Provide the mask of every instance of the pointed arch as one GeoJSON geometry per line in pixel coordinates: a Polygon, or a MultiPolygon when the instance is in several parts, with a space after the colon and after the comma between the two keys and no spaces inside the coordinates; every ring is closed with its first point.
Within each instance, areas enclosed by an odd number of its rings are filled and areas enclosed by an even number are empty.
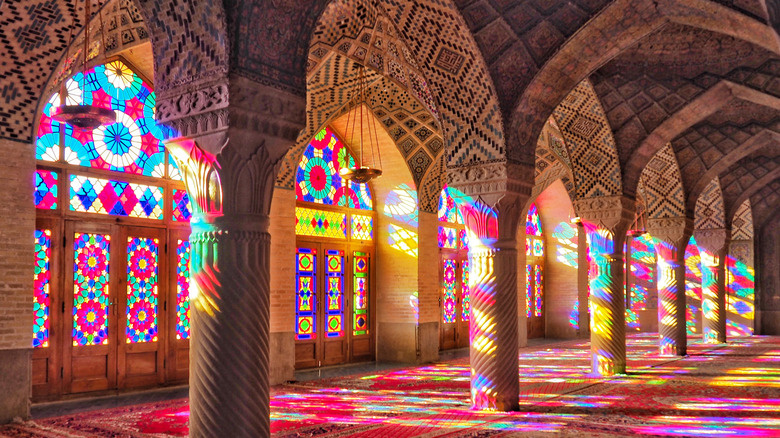
{"type": "Polygon", "coordinates": [[[653,219],[680,217],[685,216],[685,196],[678,164],[671,145],[667,143],[665,147],[655,154],[642,173],[639,184],[640,190],[644,195],[648,218],[653,219]]]}
{"type": "Polygon", "coordinates": [[[722,192],[719,177],[712,179],[698,198],[696,202],[694,221],[694,228],[698,230],[707,229],[722,229],[726,228],[725,212],[722,192]]]}

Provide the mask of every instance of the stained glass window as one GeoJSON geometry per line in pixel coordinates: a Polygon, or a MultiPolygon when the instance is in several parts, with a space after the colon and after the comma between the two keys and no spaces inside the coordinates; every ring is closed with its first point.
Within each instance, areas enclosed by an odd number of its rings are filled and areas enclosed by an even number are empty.
{"type": "Polygon", "coordinates": [[[470,320],[470,300],[469,277],[469,261],[465,259],[462,263],[462,289],[461,287],[462,295],[462,310],[462,321],[466,322],[470,320]]]}
{"type": "Polygon", "coordinates": [[[127,244],[127,298],[126,315],[127,319],[126,336],[126,343],[156,342],[158,338],[157,318],[158,296],[158,271],[159,243],[158,239],[129,237],[127,244]]]}
{"type": "Polygon", "coordinates": [[[438,231],[438,244],[440,248],[451,249],[457,249],[458,241],[458,230],[454,228],[443,226],[439,226],[438,231]]]}
{"type": "Polygon", "coordinates": [[[533,296],[534,286],[533,265],[526,265],[526,316],[531,317],[533,313],[533,296]]]}
{"type": "Polygon", "coordinates": [[[351,238],[358,240],[373,240],[373,218],[370,216],[351,214],[351,238]]]}
{"type": "Polygon", "coordinates": [[[46,170],[37,170],[35,174],[35,180],[34,201],[37,208],[42,209],[58,209],[58,178],[59,176],[57,172],[46,170]]]}
{"type": "Polygon", "coordinates": [[[354,296],[353,303],[353,335],[364,335],[369,333],[369,316],[368,312],[369,304],[369,262],[368,253],[356,251],[353,254],[353,292],[354,296]]]}
{"type": "Polygon", "coordinates": [[[78,73],[65,83],[67,104],[93,104],[114,110],[116,114],[116,122],[91,131],[73,128],[69,125],[61,125],[51,119],[51,111],[60,104],[59,93],[55,93],[44,106],[36,143],[37,158],[46,161],[57,161],[60,157],[60,130],[64,128],[64,143],[61,156],[70,164],[147,176],[165,177],[165,154],[162,131],[155,121],[156,95],[146,83],[123,63],[118,60],[104,65],[100,65],[78,73]]]}
{"type": "Polygon", "coordinates": [[[192,213],[192,209],[189,197],[186,190],[174,189],[173,192],[173,202],[172,217],[174,221],[181,222],[187,222],[191,219],[192,213]]]}
{"type": "Polygon", "coordinates": [[[344,335],[343,321],[344,317],[344,252],[340,250],[327,250],[326,259],[326,298],[327,302],[326,313],[326,337],[339,337],[344,335]]]}
{"type": "Polygon", "coordinates": [[[70,175],[70,210],[74,211],[154,219],[163,219],[163,189],[158,187],[76,175],[70,175]]]}
{"type": "Polygon", "coordinates": [[[456,321],[456,302],[457,270],[456,261],[451,259],[443,259],[443,266],[442,302],[443,308],[443,323],[451,323],[456,321]]]}
{"type": "Polygon", "coordinates": [[[542,235],[541,221],[538,212],[537,207],[534,202],[530,207],[527,215],[526,228],[526,236],[536,236],[541,237],[542,235]]]}
{"type": "Polygon", "coordinates": [[[328,127],[317,133],[304,152],[296,173],[296,196],[298,201],[310,202],[327,205],[332,205],[367,210],[373,210],[371,194],[368,185],[344,180],[340,175],[340,170],[345,167],[354,168],[355,162],[343,143],[328,127]]]}
{"type": "Polygon", "coordinates": [[[51,274],[50,270],[51,250],[51,230],[45,229],[35,230],[35,254],[34,277],[33,312],[34,319],[33,326],[33,340],[32,344],[34,348],[49,347],[50,309],[50,282],[51,274]]]}
{"type": "Polygon", "coordinates": [[[346,214],[338,212],[296,207],[296,234],[300,236],[331,237],[332,238],[345,239],[347,234],[346,219],[346,214]]]}
{"type": "Polygon", "coordinates": [[[438,215],[439,221],[456,224],[463,224],[464,222],[463,218],[448,187],[445,185],[440,195],[438,210],[438,215]]]}
{"type": "Polygon", "coordinates": [[[190,255],[191,249],[190,242],[186,240],[178,240],[177,247],[177,268],[176,272],[177,278],[177,303],[176,305],[177,319],[176,327],[177,339],[189,339],[190,335],[190,324],[189,313],[190,309],[189,288],[190,273],[189,275],[190,255]]]}
{"type": "Polygon", "coordinates": [[[296,256],[296,338],[300,340],[316,339],[316,250],[309,248],[298,248],[296,256]]]}
{"type": "Polygon", "coordinates": [[[534,311],[534,316],[542,316],[543,296],[543,269],[541,265],[535,265],[534,268],[534,311]]]}
{"type": "Polygon", "coordinates": [[[459,232],[459,238],[461,249],[465,251],[468,251],[469,245],[469,240],[468,233],[466,229],[461,229],[459,232]]]}
{"type": "Polygon", "coordinates": [[[73,332],[72,337],[74,346],[80,346],[108,344],[109,267],[110,257],[110,235],[75,233],[74,248],[73,332]]]}

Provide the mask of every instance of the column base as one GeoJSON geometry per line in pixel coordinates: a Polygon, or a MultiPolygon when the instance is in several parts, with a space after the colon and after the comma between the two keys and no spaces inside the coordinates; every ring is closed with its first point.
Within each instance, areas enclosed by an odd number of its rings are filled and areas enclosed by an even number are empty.
{"type": "Polygon", "coordinates": [[[0,350],[0,394],[0,424],[11,422],[14,418],[29,419],[30,412],[31,384],[32,349],[18,349],[16,350],[0,350]]]}

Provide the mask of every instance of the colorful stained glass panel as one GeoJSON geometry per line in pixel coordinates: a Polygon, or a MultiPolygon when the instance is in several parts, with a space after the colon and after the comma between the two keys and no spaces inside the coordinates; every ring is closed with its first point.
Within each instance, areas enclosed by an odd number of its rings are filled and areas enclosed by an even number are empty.
{"type": "Polygon", "coordinates": [[[373,219],[371,216],[352,214],[351,217],[351,238],[357,240],[373,240],[373,219]]]}
{"type": "Polygon", "coordinates": [[[457,281],[456,272],[457,270],[456,261],[451,259],[443,259],[442,301],[443,311],[442,315],[443,323],[451,323],[456,321],[456,287],[457,281]]]}
{"type": "Polygon", "coordinates": [[[465,259],[462,263],[462,285],[461,289],[462,313],[462,321],[467,322],[470,320],[470,299],[469,276],[469,261],[465,259]]]}
{"type": "Polygon", "coordinates": [[[75,233],[74,248],[73,332],[72,337],[74,346],[103,345],[108,344],[108,331],[109,315],[108,311],[109,299],[110,235],[75,233]]]}
{"type": "Polygon", "coordinates": [[[163,189],[158,187],[76,175],[70,175],[70,210],[74,211],[152,219],[163,219],[163,189]]]}
{"type": "Polygon", "coordinates": [[[317,257],[316,250],[311,248],[298,248],[296,256],[296,339],[301,340],[310,340],[316,338],[316,315],[317,311],[316,294],[316,261],[317,257]]]}
{"type": "Polygon", "coordinates": [[[456,224],[464,224],[463,218],[450,191],[450,189],[445,185],[440,195],[438,210],[438,217],[440,222],[444,222],[456,224]]]}
{"type": "Polygon", "coordinates": [[[303,236],[326,237],[341,239],[346,239],[346,234],[347,230],[346,223],[346,214],[342,213],[315,209],[296,207],[296,235],[303,236]]]}
{"type": "MultiPolygon", "coordinates": [[[[65,141],[62,155],[67,163],[77,165],[154,177],[165,177],[165,155],[162,130],[155,121],[156,96],[149,86],[145,83],[123,63],[117,60],[104,65],[100,65],[78,73],[65,83],[67,104],[92,104],[111,109],[116,113],[116,121],[91,131],[64,126],[65,141]]],[[[56,92],[44,109],[38,134],[37,147],[39,160],[55,161],[59,156],[59,125],[50,119],[51,109],[60,103],[56,92]]]]}
{"type": "Polygon", "coordinates": [[[527,215],[526,226],[526,236],[542,236],[542,232],[541,221],[536,204],[535,203],[530,206],[529,211],[527,215]]]}
{"type": "Polygon", "coordinates": [[[534,238],[536,239],[532,239],[532,255],[536,257],[540,257],[544,255],[544,244],[542,240],[538,238],[534,238]]]}
{"type": "Polygon", "coordinates": [[[369,262],[368,253],[356,251],[353,254],[353,335],[364,335],[369,333],[369,262]]]}
{"type": "Polygon", "coordinates": [[[373,210],[371,194],[367,184],[361,184],[344,180],[340,174],[341,168],[354,168],[356,163],[341,141],[328,127],[317,133],[305,150],[298,167],[296,175],[296,199],[301,201],[340,206],[365,210],[373,210]]]}
{"type": "Polygon", "coordinates": [[[535,265],[534,268],[534,316],[538,317],[542,316],[543,308],[543,267],[540,265],[535,265]]]}
{"type": "Polygon", "coordinates": [[[191,249],[190,242],[186,240],[178,240],[177,247],[177,306],[176,304],[177,320],[176,327],[177,339],[190,339],[190,319],[189,315],[190,309],[189,289],[190,279],[190,269],[191,249]]]}
{"type": "Polygon", "coordinates": [[[192,208],[188,194],[187,194],[186,190],[173,189],[173,202],[172,217],[174,221],[181,222],[189,222],[192,215],[192,208]]]}
{"type": "Polygon", "coordinates": [[[454,228],[443,226],[439,226],[438,231],[438,242],[439,248],[450,249],[457,249],[458,241],[458,230],[454,228]]]}
{"type": "Polygon", "coordinates": [[[326,334],[327,337],[339,337],[344,335],[343,321],[344,317],[344,252],[340,250],[327,250],[326,259],[326,267],[327,286],[326,295],[327,299],[326,314],[326,323],[327,321],[326,334]]]}
{"type": "Polygon", "coordinates": [[[127,244],[127,297],[126,316],[127,320],[126,335],[126,343],[158,342],[158,326],[157,322],[158,306],[158,274],[159,244],[158,239],[129,237],[127,244]]]}
{"type": "Polygon", "coordinates": [[[45,170],[37,170],[35,174],[35,185],[34,196],[35,206],[40,209],[58,209],[58,173],[53,171],[45,170]]]}
{"type": "Polygon", "coordinates": [[[533,313],[533,296],[534,286],[533,265],[526,265],[526,316],[531,317],[533,313]]]}
{"type": "Polygon", "coordinates": [[[50,270],[51,250],[51,230],[45,229],[35,230],[35,251],[34,274],[33,305],[33,340],[32,344],[34,348],[49,347],[50,309],[50,284],[51,274],[50,270]]]}

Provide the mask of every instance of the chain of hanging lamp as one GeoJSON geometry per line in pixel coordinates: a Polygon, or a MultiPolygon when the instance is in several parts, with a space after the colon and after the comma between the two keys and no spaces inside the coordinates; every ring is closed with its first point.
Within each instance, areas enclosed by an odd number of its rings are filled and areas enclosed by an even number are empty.
{"type": "MultiPolygon", "coordinates": [[[[67,102],[52,110],[52,118],[57,121],[63,123],[85,130],[93,130],[101,126],[116,122],[116,115],[113,110],[93,105],[85,105],[82,97],[82,104],[68,105],[67,102]]],[[[89,54],[89,27],[91,0],[85,0],[84,29],[84,39],[82,73],[82,90],[86,93],[86,79],[87,65],[89,54]]],[[[102,10],[101,13],[101,34],[103,33],[102,22],[102,10]]],[[[76,0],[74,0],[74,10],[76,7],[76,0]]]]}
{"type": "Polygon", "coordinates": [[[350,104],[350,108],[347,115],[347,124],[346,128],[354,145],[356,137],[359,144],[359,155],[354,168],[345,167],[340,170],[340,174],[343,178],[360,183],[365,183],[382,175],[381,164],[381,153],[379,149],[378,134],[375,120],[368,106],[368,90],[365,67],[357,65],[357,90],[350,104]],[[370,149],[371,159],[371,166],[366,166],[364,151],[366,146],[370,149]],[[364,106],[368,113],[366,120],[367,130],[364,127],[364,106]],[[351,113],[356,109],[358,113],[354,118],[351,113]],[[367,141],[364,140],[367,133],[367,141]]]}

